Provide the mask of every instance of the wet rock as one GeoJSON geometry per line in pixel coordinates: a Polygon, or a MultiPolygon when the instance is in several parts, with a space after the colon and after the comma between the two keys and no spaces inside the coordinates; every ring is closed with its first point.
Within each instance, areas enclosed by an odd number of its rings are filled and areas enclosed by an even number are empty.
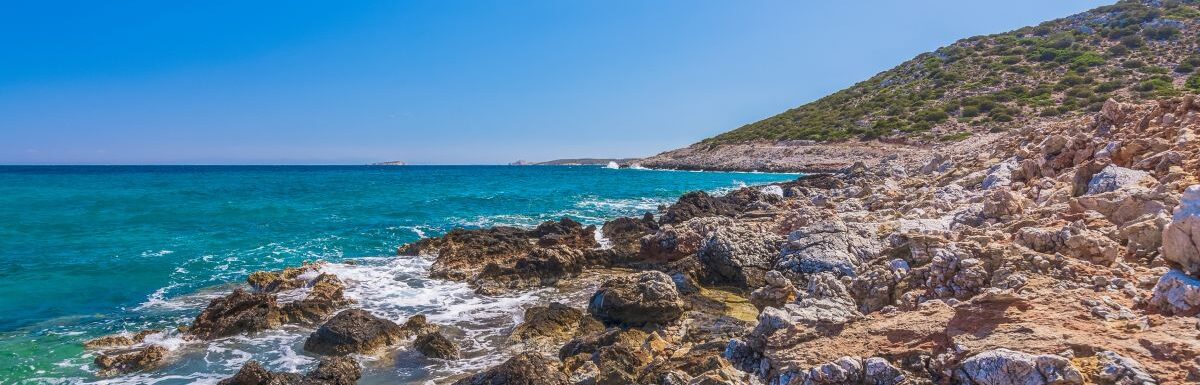
{"type": "Polygon", "coordinates": [[[158,345],[148,345],[138,347],[108,351],[99,353],[93,361],[99,376],[110,376],[141,371],[153,368],[162,364],[168,352],[166,348],[158,345]]]}
{"type": "Polygon", "coordinates": [[[398,325],[389,320],[374,316],[368,312],[360,309],[349,309],[339,313],[312,333],[305,342],[304,349],[310,352],[326,355],[345,355],[353,353],[368,355],[379,355],[389,347],[400,343],[408,337],[408,333],[398,325]]]}
{"type": "Polygon", "coordinates": [[[298,268],[288,268],[278,272],[264,271],[253,272],[247,279],[247,282],[254,291],[265,293],[277,293],[281,291],[290,290],[304,287],[314,277],[318,275],[319,264],[311,264],[302,266],[298,268]]]}
{"type": "Polygon", "coordinates": [[[426,333],[417,337],[413,344],[414,348],[427,357],[441,359],[455,359],[460,356],[459,349],[455,343],[446,337],[441,332],[435,331],[434,332],[426,333]]]}
{"type": "Polygon", "coordinates": [[[641,238],[654,233],[659,229],[658,223],[654,219],[653,214],[648,213],[640,219],[627,217],[622,217],[606,222],[601,229],[602,234],[611,244],[613,249],[619,253],[631,257],[640,254],[641,250],[641,238]]]}
{"type": "Polygon", "coordinates": [[[302,376],[298,374],[273,372],[267,370],[255,361],[248,361],[233,377],[220,381],[217,385],[354,385],[361,376],[361,370],[358,365],[353,359],[346,357],[331,357],[321,361],[315,369],[302,376]]]}
{"type": "Polygon", "coordinates": [[[663,324],[676,320],[683,314],[684,304],[671,278],[662,272],[649,271],[634,275],[617,278],[606,281],[593,296],[589,302],[588,312],[597,318],[607,323],[627,325],[663,324]]]}
{"type": "Polygon", "coordinates": [[[84,342],[84,347],[88,349],[101,349],[127,347],[143,342],[147,336],[163,332],[160,330],[145,330],[132,334],[119,334],[101,337],[84,342]]]}
{"type": "Polygon", "coordinates": [[[1163,244],[1162,248],[1163,258],[1179,265],[1183,271],[1200,278],[1200,185],[1194,185],[1187,188],[1177,207],[1175,208],[1171,223],[1167,225],[1163,232],[1162,239],[1163,244]]]}
{"type": "Polygon", "coordinates": [[[209,304],[196,318],[188,332],[202,339],[212,339],[245,333],[262,331],[280,326],[286,321],[287,317],[280,308],[274,295],[263,293],[252,293],[240,288],[226,296],[212,300],[209,304]]]}
{"type": "Polygon", "coordinates": [[[576,276],[582,272],[585,267],[591,264],[586,251],[561,245],[533,249],[524,256],[504,265],[494,263],[490,263],[485,267],[472,279],[481,294],[496,295],[511,290],[553,285],[561,279],[576,276]]]}
{"type": "Polygon", "coordinates": [[[560,303],[552,303],[547,306],[539,306],[526,309],[524,316],[524,321],[515,328],[509,337],[509,341],[533,346],[541,350],[556,349],[563,343],[581,335],[598,333],[604,330],[603,324],[583,311],[560,303]]]}
{"type": "Polygon", "coordinates": [[[570,248],[583,249],[593,248],[599,246],[594,235],[596,229],[594,225],[585,227],[580,223],[569,218],[564,217],[557,221],[549,221],[541,223],[532,231],[532,235],[537,238],[537,244],[542,247],[561,246],[565,246],[570,248]]]}
{"type": "Polygon", "coordinates": [[[437,278],[444,278],[456,280],[466,280],[489,262],[506,261],[529,252],[536,246],[532,241],[528,231],[512,227],[499,226],[486,229],[468,230],[455,228],[442,237],[424,239],[401,249],[401,255],[433,255],[438,256],[430,270],[430,276],[437,278]]]}
{"type": "Polygon", "coordinates": [[[344,297],[344,283],[334,275],[322,273],[312,280],[306,283],[308,291],[301,300],[285,302],[281,304],[281,310],[286,317],[285,322],[307,324],[319,322],[330,315],[339,308],[347,305],[352,302],[344,297]]]}
{"type": "Polygon", "coordinates": [[[559,370],[559,363],[538,353],[527,352],[520,354],[509,359],[502,364],[491,368],[484,372],[459,380],[453,384],[457,385],[570,385],[571,383],[568,377],[559,370]]]}
{"type": "Polygon", "coordinates": [[[765,284],[764,275],[771,269],[779,255],[779,248],[782,238],[776,235],[747,226],[731,226],[717,229],[705,240],[698,253],[699,260],[708,269],[710,281],[721,284],[731,284],[742,287],[755,288],[765,284]]]}
{"type": "Polygon", "coordinates": [[[964,360],[954,372],[953,377],[958,383],[977,385],[1049,385],[1084,384],[1083,377],[1078,369],[1074,367],[1068,359],[1054,355],[1033,355],[1001,348],[980,353],[964,360]]]}
{"type": "Polygon", "coordinates": [[[1178,270],[1170,270],[1159,279],[1153,289],[1153,293],[1148,301],[1149,305],[1167,314],[1186,316],[1200,314],[1200,279],[1188,275],[1178,270]]]}

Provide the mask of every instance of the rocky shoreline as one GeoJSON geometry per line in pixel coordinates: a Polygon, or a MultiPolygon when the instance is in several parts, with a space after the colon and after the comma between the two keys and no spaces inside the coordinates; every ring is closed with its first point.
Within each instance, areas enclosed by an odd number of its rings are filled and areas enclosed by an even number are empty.
{"type": "MultiPolygon", "coordinates": [[[[1109,102],[1095,115],[911,151],[882,148],[866,152],[851,150],[808,161],[831,173],[807,175],[791,182],[740,189],[720,197],[692,192],[656,212],[588,227],[566,218],[527,229],[504,227],[454,231],[399,247],[398,254],[435,256],[430,276],[467,283],[482,295],[499,295],[555,286],[565,293],[586,292],[586,305],[567,301],[529,308],[509,336],[505,363],[446,381],[458,384],[971,384],[1187,384],[1200,380],[1200,102],[1189,96],[1140,106],[1109,102]]],[[[274,373],[251,361],[222,384],[352,384],[361,376],[357,356],[383,356],[404,348],[441,360],[457,360],[460,340],[418,314],[401,324],[363,311],[342,295],[345,283],[315,265],[250,275],[245,287],[212,301],[188,327],[100,338],[87,343],[101,376],[151,370],[172,358],[159,342],[165,333],[198,342],[297,324],[315,328],[303,348],[324,360],[308,374],[274,373]]],[[[765,160],[733,165],[766,172],[788,160],[765,160]]],[[[643,162],[647,167],[688,168],[685,164],[643,162]]]]}

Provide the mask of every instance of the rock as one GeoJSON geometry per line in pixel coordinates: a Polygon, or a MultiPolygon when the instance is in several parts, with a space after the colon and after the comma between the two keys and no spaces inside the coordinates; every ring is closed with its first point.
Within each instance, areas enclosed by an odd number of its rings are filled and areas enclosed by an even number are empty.
{"type": "Polygon", "coordinates": [[[760,311],[767,307],[782,307],[787,303],[796,299],[796,289],[792,282],[786,278],[780,271],[771,270],[764,275],[765,285],[751,292],[750,301],[760,311]]]}
{"type": "Polygon", "coordinates": [[[735,216],[738,212],[737,207],[723,199],[711,196],[705,192],[701,191],[694,191],[686,194],[680,197],[675,204],[671,205],[662,216],[660,222],[666,224],[674,224],[681,223],[693,218],[713,216],[725,216],[730,217],[735,216]]]}
{"type": "Polygon", "coordinates": [[[863,360],[864,376],[863,374],[864,384],[871,385],[899,385],[905,383],[906,377],[902,371],[894,366],[884,358],[878,357],[871,357],[863,360]]]}
{"type": "Polygon", "coordinates": [[[1154,385],[1158,383],[1144,368],[1140,363],[1111,351],[1103,351],[1096,354],[1100,366],[1100,370],[1096,377],[1103,383],[1109,384],[1148,385],[1154,385]]]}
{"type": "Polygon", "coordinates": [[[1001,348],[983,352],[966,359],[954,372],[953,377],[958,383],[976,385],[1049,385],[1084,384],[1083,377],[1078,369],[1074,367],[1068,359],[1054,355],[1033,355],[1001,348]]]}
{"type": "Polygon", "coordinates": [[[166,348],[158,345],[147,345],[138,347],[108,351],[98,354],[93,362],[97,369],[97,374],[102,377],[141,371],[153,368],[162,364],[168,352],[166,348]]]}
{"type": "Polygon", "coordinates": [[[990,191],[984,200],[982,214],[987,217],[994,218],[1007,218],[1019,215],[1023,212],[1028,201],[1022,196],[1010,190],[1004,189],[995,189],[990,191]]]}
{"type": "Polygon", "coordinates": [[[982,183],[983,190],[990,190],[994,188],[1008,187],[1012,182],[1011,177],[1014,171],[1018,166],[1018,160],[1015,158],[1010,158],[993,166],[987,170],[986,175],[982,183]]]}
{"type": "Polygon", "coordinates": [[[776,264],[775,269],[801,274],[809,274],[823,272],[834,272],[840,275],[854,276],[859,264],[876,256],[881,252],[882,246],[875,240],[873,230],[864,226],[852,226],[839,222],[826,222],[803,228],[792,232],[782,250],[782,256],[776,264]]]}
{"type": "Polygon", "coordinates": [[[581,224],[567,217],[563,217],[558,222],[552,221],[543,222],[532,231],[532,235],[537,238],[537,244],[542,247],[563,246],[579,249],[587,249],[600,246],[595,239],[595,226],[591,226],[585,227],[581,224]]]}
{"type": "Polygon", "coordinates": [[[288,268],[278,272],[260,271],[252,273],[247,279],[247,284],[249,284],[254,291],[262,293],[277,293],[281,291],[291,290],[304,287],[314,278],[318,275],[319,264],[308,264],[297,268],[288,268]]]}
{"type": "Polygon", "coordinates": [[[378,355],[388,348],[401,342],[408,337],[408,333],[398,325],[389,320],[377,317],[362,309],[349,309],[339,313],[312,333],[305,342],[304,349],[309,352],[326,355],[345,355],[353,353],[368,355],[378,355]]]}
{"type": "Polygon", "coordinates": [[[121,334],[106,336],[90,340],[84,343],[84,347],[88,349],[101,349],[127,347],[137,344],[142,343],[146,337],[153,334],[162,333],[162,330],[143,330],[131,335],[129,334],[121,334]]]}
{"type": "Polygon", "coordinates": [[[1178,270],[1170,270],[1159,279],[1153,289],[1153,293],[1148,301],[1149,305],[1156,308],[1164,313],[1183,316],[1190,316],[1200,314],[1200,279],[1188,275],[1178,270]]]}
{"type": "Polygon", "coordinates": [[[457,385],[571,385],[569,378],[559,370],[559,363],[538,353],[526,352],[513,357],[503,363],[478,374],[459,380],[453,384],[457,385]]]}
{"type": "Polygon", "coordinates": [[[1142,180],[1146,179],[1150,176],[1146,171],[1134,170],[1113,165],[1109,165],[1099,172],[1092,176],[1087,186],[1086,194],[1091,195],[1115,191],[1126,188],[1137,186],[1142,180]]]}
{"type": "Polygon", "coordinates": [[[662,272],[649,271],[633,275],[612,279],[605,282],[593,296],[589,302],[588,312],[597,318],[608,323],[627,325],[664,324],[674,321],[683,314],[684,304],[671,278],[662,272]]]}
{"type": "Polygon", "coordinates": [[[239,288],[227,296],[212,300],[209,304],[196,318],[188,331],[199,338],[207,340],[244,333],[261,331],[277,327],[283,324],[287,318],[277,303],[274,295],[265,293],[253,293],[239,288]]]}
{"type": "Polygon", "coordinates": [[[418,336],[413,343],[415,349],[427,357],[442,359],[454,359],[459,358],[460,354],[457,346],[454,342],[446,338],[441,332],[435,331],[418,336]]]}
{"type": "Polygon", "coordinates": [[[1162,240],[1162,252],[1163,258],[1179,265],[1183,271],[1194,276],[1200,277],[1200,185],[1194,185],[1187,188],[1173,214],[1172,220],[1163,231],[1162,240]]]}
{"type": "Polygon", "coordinates": [[[826,272],[810,275],[808,283],[800,300],[786,305],[783,309],[787,311],[787,321],[792,324],[800,324],[817,327],[844,324],[862,317],[852,296],[847,288],[834,274],[826,272]]]}
{"type": "Polygon", "coordinates": [[[764,275],[771,269],[779,255],[779,244],[783,240],[779,236],[747,226],[733,226],[716,229],[703,243],[698,254],[699,260],[707,269],[711,282],[722,284],[732,284],[740,287],[755,288],[765,284],[764,275]]]}
{"type": "Polygon", "coordinates": [[[481,294],[496,295],[511,290],[553,285],[561,279],[577,276],[590,264],[589,255],[584,251],[562,245],[548,247],[539,247],[523,256],[505,264],[489,263],[472,279],[481,294]]]}
{"type": "Polygon", "coordinates": [[[693,218],[678,224],[667,224],[660,227],[659,231],[641,239],[641,251],[643,259],[650,262],[672,262],[696,254],[710,233],[721,227],[733,226],[734,221],[728,218],[720,217],[702,217],[700,218],[693,218]]]}
{"type": "Polygon", "coordinates": [[[555,302],[545,306],[538,306],[527,309],[524,314],[524,321],[515,328],[508,338],[510,342],[532,345],[540,350],[556,349],[563,343],[581,335],[597,333],[604,331],[603,324],[583,311],[560,303],[555,302]]]}
{"type": "Polygon", "coordinates": [[[361,370],[358,365],[353,359],[346,357],[331,357],[321,361],[316,368],[303,376],[297,374],[272,372],[268,371],[255,361],[249,361],[232,377],[218,382],[218,385],[352,385],[357,383],[361,376],[361,370]]]}
{"type": "Polygon", "coordinates": [[[606,222],[601,229],[602,234],[611,244],[613,249],[620,253],[631,257],[640,254],[641,250],[641,239],[646,236],[652,234],[658,230],[659,226],[652,214],[647,213],[642,219],[638,219],[627,217],[622,217],[606,222]]]}

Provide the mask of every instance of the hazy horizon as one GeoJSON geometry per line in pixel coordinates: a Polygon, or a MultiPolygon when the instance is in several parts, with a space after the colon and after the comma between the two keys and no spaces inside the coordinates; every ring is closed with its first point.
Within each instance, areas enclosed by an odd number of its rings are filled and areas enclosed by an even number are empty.
{"type": "Polygon", "coordinates": [[[413,164],[503,164],[519,160],[644,157],[682,146],[786,110],[851,85],[919,54],[973,35],[997,33],[1077,13],[1109,2],[1075,0],[958,2],[939,0],[901,3],[879,1],[803,3],[768,1],[751,8],[740,3],[644,2],[386,2],[341,4],[328,8],[323,2],[245,3],[224,1],[195,4],[149,2],[12,5],[0,19],[1,40],[12,58],[0,63],[0,164],[360,164],[398,160],[413,164]]]}

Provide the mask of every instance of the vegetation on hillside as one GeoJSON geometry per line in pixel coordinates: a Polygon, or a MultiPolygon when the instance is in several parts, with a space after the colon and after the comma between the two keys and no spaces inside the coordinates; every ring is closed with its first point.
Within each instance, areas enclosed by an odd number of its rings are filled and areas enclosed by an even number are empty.
{"type": "Polygon", "coordinates": [[[1200,0],[1128,0],[1072,16],[1001,34],[972,37],[915,58],[858,84],[810,103],[703,141],[706,145],[763,140],[833,140],[890,138],[921,142],[962,139],[977,130],[1003,130],[1036,118],[1072,115],[1098,110],[1106,99],[1133,101],[1174,96],[1186,91],[1200,93],[1200,0]]]}

